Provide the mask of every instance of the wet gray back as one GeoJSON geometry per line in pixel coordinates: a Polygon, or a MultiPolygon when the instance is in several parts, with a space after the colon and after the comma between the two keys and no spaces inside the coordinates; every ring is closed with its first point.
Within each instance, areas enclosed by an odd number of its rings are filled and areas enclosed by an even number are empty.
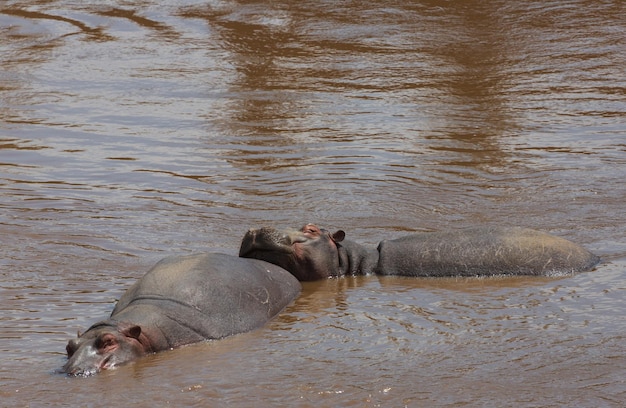
{"type": "Polygon", "coordinates": [[[135,324],[159,329],[172,347],[205,339],[215,339],[251,330],[263,325],[297,297],[301,289],[300,283],[288,272],[278,266],[261,261],[214,253],[164,258],[122,295],[110,317],[115,321],[130,321],[135,324]]]}
{"type": "Polygon", "coordinates": [[[376,272],[385,275],[420,276],[475,276],[498,275],[542,275],[549,276],[589,270],[599,262],[599,258],[584,248],[568,240],[545,233],[529,229],[516,227],[479,227],[452,231],[415,234],[397,239],[382,241],[379,245],[379,260],[376,272]]]}

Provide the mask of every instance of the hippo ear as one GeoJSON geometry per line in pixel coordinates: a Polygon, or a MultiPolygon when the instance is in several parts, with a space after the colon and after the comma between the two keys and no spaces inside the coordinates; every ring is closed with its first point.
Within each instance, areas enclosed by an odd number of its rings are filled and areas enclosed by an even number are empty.
{"type": "Polygon", "coordinates": [[[333,233],[331,237],[334,242],[340,242],[344,240],[345,236],[345,232],[343,230],[339,230],[334,233],[333,233]]]}
{"type": "Polygon", "coordinates": [[[129,329],[124,330],[123,334],[128,337],[131,337],[137,339],[140,337],[142,331],[140,326],[135,325],[128,328],[129,329]]]}

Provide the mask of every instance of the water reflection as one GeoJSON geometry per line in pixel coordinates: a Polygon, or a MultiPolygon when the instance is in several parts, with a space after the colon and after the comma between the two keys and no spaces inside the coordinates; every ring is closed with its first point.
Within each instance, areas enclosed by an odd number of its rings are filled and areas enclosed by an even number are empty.
{"type": "MultiPolygon", "coordinates": [[[[108,35],[104,34],[101,28],[94,28],[81,21],[58,15],[16,8],[5,8],[0,10],[0,13],[7,15],[19,17],[31,20],[41,19],[46,20],[63,22],[75,27],[79,30],[79,33],[86,34],[86,39],[92,39],[100,41],[104,40],[111,39],[108,35]]],[[[71,32],[66,34],[67,35],[77,34],[71,32]]]]}
{"type": "Polygon", "coordinates": [[[152,30],[156,30],[159,34],[165,38],[178,38],[179,34],[171,27],[162,22],[157,21],[138,15],[137,11],[119,8],[110,8],[110,9],[99,11],[96,10],[97,13],[103,16],[128,19],[129,21],[138,25],[152,30]]]}
{"type": "MultiPolygon", "coordinates": [[[[270,12],[255,5],[243,5],[231,12],[215,11],[206,8],[185,10],[185,17],[203,19],[217,32],[239,75],[231,87],[230,108],[235,114],[222,123],[230,134],[246,129],[253,136],[243,141],[257,146],[279,146],[306,145],[313,140],[354,141],[355,137],[367,143],[370,148],[378,148],[377,138],[384,139],[385,151],[402,151],[408,161],[417,162],[429,149],[446,164],[466,167],[480,166],[487,170],[507,165],[507,151],[500,148],[498,138],[519,132],[507,107],[503,84],[510,80],[506,73],[505,54],[512,46],[506,42],[506,23],[493,18],[496,11],[483,8],[469,11],[464,7],[451,5],[445,14],[433,14],[431,8],[414,10],[401,16],[391,10],[374,13],[368,7],[346,15],[335,9],[323,17],[301,12],[317,6],[299,3],[297,15],[286,5],[279,6],[278,16],[263,18],[257,14],[270,12]],[[360,118],[383,121],[389,111],[408,126],[386,135],[358,128],[349,133],[327,115],[332,106],[347,106],[342,115],[368,126],[360,118]],[[403,47],[399,49],[388,42],[381,44],[373,40],[372,31],[385,38],[388,33],[403,47]],[[319,30],[330,16],[346,27],[341,30],[319,30]],[[393,107],[380,97],[383,92],[389,97],[403,102],[393,107]],[[312,98],[305,101],[297,91],[308,90],[312,98]],[[437,152],[452,152],[452,158],[447,161],[437,152]],[[432,67],[420,61],[437,61],[432,67]]],[[[278,166],[295,164],[278,160],[278,166]]],[[[372,161],[371,155],[365,154],[365,161],[372,161]]],[[[322,160],[330,154],[322,151],[322,160]]],[[[250,149],[240,155],[249,156],[250,149]]],[[[388,174],[395,169],[383,169],[388,174]]]]}

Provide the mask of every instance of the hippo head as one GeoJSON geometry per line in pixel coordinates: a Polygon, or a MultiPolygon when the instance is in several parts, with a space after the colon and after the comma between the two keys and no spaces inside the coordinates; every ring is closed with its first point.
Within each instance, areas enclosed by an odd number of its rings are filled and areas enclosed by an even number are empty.
{"type": "Polygon", "coordinates": [[[140,326],[132,325],[117,325],[107,322],[102,322],[91,327],[88,331],[74,339],[70,340],[66,348],[68,360],[60,372],[76,376],[87,376],[95,374],[104,369],[110,369],[135,359],[145,354],[145,348],[139,340],[142,334],[140,326]]]}
{"type": "Polygon", "coordinates": [[[259,259],[275,264],[285,269],[301,281],[310,281],[340,275],[340,265],[338,245],[345,237],[345,232],[340,230],[332,234],[328,231],[320,228],[313,224],[307,224],[299,230],[292,230],[278,231],[272,228],[265,227],[258,229],[250,229],[243,238],[239,254],[240,257],[259,259]]]}

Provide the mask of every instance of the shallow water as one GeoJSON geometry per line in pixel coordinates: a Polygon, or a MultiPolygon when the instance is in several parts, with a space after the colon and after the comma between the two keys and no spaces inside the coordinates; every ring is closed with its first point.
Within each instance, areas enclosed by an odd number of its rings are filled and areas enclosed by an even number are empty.
{"type": "Polygon", "coordinates": [[[0,4],[0,395],[3,406],[79,405],[284,406],[621,406],[626,397],[625,319],[626,223],[626,58],[624,4],[618,1],[478,2],[335,2],[125,1],[85,2],[24,0],[0,4]],[[349,238],[368,244],[414,231],[430,231],[484,224],[517,225],[541,229],[585,245],[605,260],[595,271],[558,279],[452,279],[350,278],[306,284],[301,297],[265,328],[249,333],[156,355],[88,379],[71,379],[54,373],[63,363],[66,340],[109,314],[120,294],[162,256],[202,251],[235,253],[246,229],[263,225],[298,227],[307,222],[345,230],[349,238]]]}

